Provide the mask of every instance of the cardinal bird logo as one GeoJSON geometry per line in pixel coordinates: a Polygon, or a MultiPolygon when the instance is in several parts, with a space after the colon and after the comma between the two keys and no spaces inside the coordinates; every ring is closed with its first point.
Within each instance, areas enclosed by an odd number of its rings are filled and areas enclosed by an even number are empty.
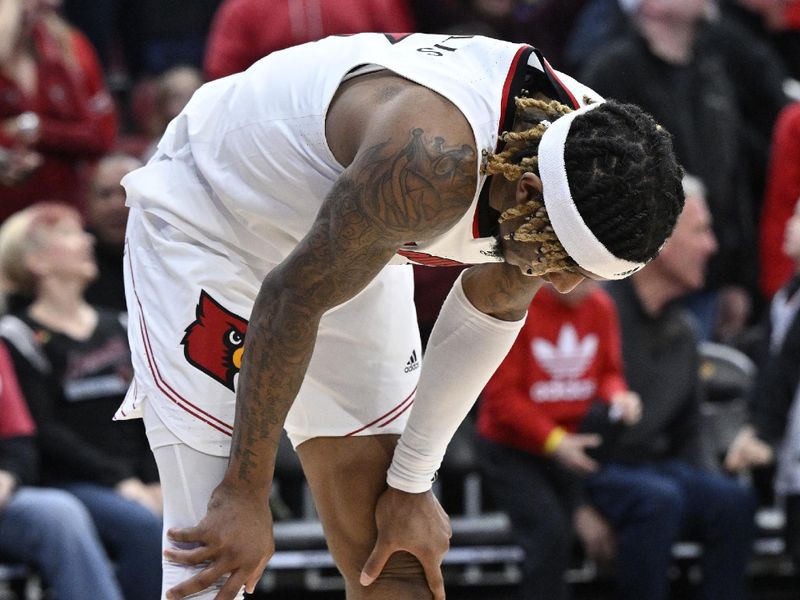
{"type": "Polygon", "coordinates": [[[244,342],[248,322],[244,319],[226,309],[214,299],[203,289],[196,310],[196,320],[187,327],[181,343],[184,347],[184,353],[188,362],[234,392],[234,378],[241,366],[244,342]]]}

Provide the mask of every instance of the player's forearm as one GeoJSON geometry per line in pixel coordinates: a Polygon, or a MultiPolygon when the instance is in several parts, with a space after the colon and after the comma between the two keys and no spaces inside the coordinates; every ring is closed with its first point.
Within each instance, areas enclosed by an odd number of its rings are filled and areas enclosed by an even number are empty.
{"type": "Polygon", "coordinates": [[[544,283],[540,278],[523,276],[517,268],[505,263],[488,263],[474,266],[464,272],[463,281],[463,289],[472,306],[483,313],[504,321],[517,321],[525,316],[534,296],[544,283]]]}
{"type": "Polygon", "coordinates": [[[279,288],[279,284],[269,278],[265,282],[256,300],[248,329],[237,391],[236,412],[230,460],[224,481],[229,485],[238,486],[269,494],[278,446],[286,416],[301,385],[312,354],[321,312],[309,308],[291,292],[279,288]]]}
{"type": "Polygon", "coordinates": [[[466,297],[460,278],[447,298],[431,335],[423,362],[417,394],[406,428],[397,445],[387,480],[390,486],[411,493],[423,492],[430,488],[432,476],[439,467],[448,443],[473,404],[483,387],[507,353],[523,324],[524,313],[518,321],[501,320],[478,310],[466,297]]]}

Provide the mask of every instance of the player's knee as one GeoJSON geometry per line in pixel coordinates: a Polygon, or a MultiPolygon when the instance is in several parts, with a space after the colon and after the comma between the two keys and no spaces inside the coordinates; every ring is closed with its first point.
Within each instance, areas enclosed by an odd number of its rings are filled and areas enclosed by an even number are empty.
{"type": "Polygon", "coordinates": [[[345,574],[348,590],[357,590],[355,594],[349,593],[348,598],[352,597],[365,599],[404,598],[418,600],[426,600],[432,598],[422,565],[411,553],[399,551],[395,553],[390,557],[377,579],[368,587],[361,586],[359,579],[361,571],[361,565],[349,574],[345,574]]]}
{"type": "Polygon", "coordinates": [[[394,553],[387,562],[380,576],[380,579],[388,580],[413,581],[420,581],[425,583],[425,575],[423,567],[417,558],[408,552],[400,551],[394,553]]]}

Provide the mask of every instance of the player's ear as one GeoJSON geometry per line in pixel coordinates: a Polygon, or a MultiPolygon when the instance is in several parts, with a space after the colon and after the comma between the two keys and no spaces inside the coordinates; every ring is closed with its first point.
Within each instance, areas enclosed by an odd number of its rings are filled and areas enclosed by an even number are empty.
{"type": "Polygon", "coordinates": [[[520,178],[517,183],[517,191],[518,201],[525,202],[541,196],[543,188],[541,180],[534,172],[525,172],[520,178]]]}

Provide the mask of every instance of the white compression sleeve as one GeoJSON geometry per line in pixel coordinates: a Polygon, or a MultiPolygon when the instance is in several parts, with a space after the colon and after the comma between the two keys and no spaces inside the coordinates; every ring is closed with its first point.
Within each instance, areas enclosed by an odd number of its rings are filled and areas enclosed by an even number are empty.
{"type": "Polygon", "coordinates": [[[416,398],[406,427],[398,442],[388,473],[387,482],[393,488],[412,493],[424,492],[431,488],[433,478],[442,461],[447,446],[459,425],[468,413],[484,386],[509,351],[525,319],[513,322],[503,321],[480,312],[467,299],[459,276],[445,301],[432,331],[423,361],[416,398]]]}

